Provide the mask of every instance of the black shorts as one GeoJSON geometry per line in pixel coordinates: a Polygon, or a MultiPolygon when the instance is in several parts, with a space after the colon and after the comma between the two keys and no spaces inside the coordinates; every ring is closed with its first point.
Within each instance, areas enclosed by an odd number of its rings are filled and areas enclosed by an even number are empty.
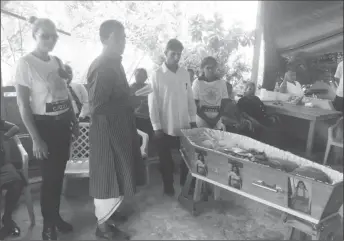
{"type": "Polygon", "coordinates": [[[333,105],[336,110],[339,111],[343,112],[343,97],[340,97],[336,95],[336,96],[333,102],[333,105]]]}

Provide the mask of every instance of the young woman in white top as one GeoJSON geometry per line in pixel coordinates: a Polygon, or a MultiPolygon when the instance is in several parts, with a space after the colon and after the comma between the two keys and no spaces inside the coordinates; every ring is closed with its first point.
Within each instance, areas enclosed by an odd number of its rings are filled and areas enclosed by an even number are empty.
{"type": "Polygon", "coordinates": [[[77,138],[78,134],[78,124],[71,103],[71,98],[65,80],[67,74],[60,65],[57,58],[48,54],[53,50],[58,38],[57,31],[54,23],[49,19],[38,18],[31,17],[29,22],[33,24],[32,35],[36,43],[35,50],[19,59],[16,71],[16,80],[17,100],[22,120],[32,139],[33,145],[33,153],[36,158],[41,160],[42,183],[41,190],[41,208],[43,219],[43,229],[42,236],[43,240],[57,240],[57,231],[62,232],[69,232],[73,230],[73,227],[62,219],[59,213],[60,199],[66,162],[69,158],[69,148],[72,137],[77,138]]]}
{"type": "Polygon", "coordinates": [[[217,66],[218,64],[215,58],[210,56],[203,59],[201,65],[202,74],[199,78],[195,80],[192,86],[193,93],[197,108],[196,123],[198,127],[204,127],[217,129],[221,129],[221,118],[223,113],[224,107],[222,103],[224,99],[229,99],[228,94],[226,82],[223,80],[219,80],[216,74],[217,66]]]}

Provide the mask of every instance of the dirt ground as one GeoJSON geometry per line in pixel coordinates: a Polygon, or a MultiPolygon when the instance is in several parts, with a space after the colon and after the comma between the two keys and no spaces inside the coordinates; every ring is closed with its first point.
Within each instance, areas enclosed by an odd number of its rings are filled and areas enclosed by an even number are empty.
{"type": "MultiPolygon", "coordinates": [[[[199,216],[195,217],[186,210],[180,206],[177,200],[177,195],[173,198],[163,196],[160,176],[155,166],[153,167],[151,185],[141,190],[134,200],[130,200],[122,207],[123,212],[127,212],[129,216],[129,221],[121,227],[132,235],[132,240],[255,240],[259,239],[266,240],[283,240],[288,229],[283,225],[281,218],[282,213],[279,211],[235,194],[226,192],[221,193],[222,201],[210,206],[206,209],[199,216]]],[[[94,233],[95,232],[96,222],[92,200],[87,195],[87,185],[83,182],[78,184],[78,190],[69,190],[66,195],[73,192],[74,197],[68,196],[62,196],[61,214],[65,219],[74,225],[75,232],[69,235],[60,236],[60,240],[96,240],[94,233]]],[[[30,224],[25,204],[20,205],[16,214],[15,219],[22,229],[22,236],[12,240],[41,240],[42,218],[40,214],[39,199],[39,186],[36,186],[33,191],[34,195],[34,205],[36,217],[36,224],[33,228],[29,228],[30,224]]],[[[343,231],[342,229],[338,231],[337,240],[343,240],[343,231]]],[[[177,187],[177,193],[181,188],[177,187]]],[[[175,180],[178,180],[177,175],[175,180]]]]}

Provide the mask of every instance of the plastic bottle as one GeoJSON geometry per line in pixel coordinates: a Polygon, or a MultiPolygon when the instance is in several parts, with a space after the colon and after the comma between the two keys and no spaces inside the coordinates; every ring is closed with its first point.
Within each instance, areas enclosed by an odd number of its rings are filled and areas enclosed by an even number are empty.
{"type": "Polygon", "coordinates": [[[279,92],[280,87],[278,82],[276,82],[274,92],[279,92]]]}

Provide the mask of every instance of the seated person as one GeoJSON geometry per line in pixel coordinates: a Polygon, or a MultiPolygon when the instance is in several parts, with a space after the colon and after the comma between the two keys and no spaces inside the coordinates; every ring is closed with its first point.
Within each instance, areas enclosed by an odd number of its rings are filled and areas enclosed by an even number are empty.
{"type": "Polygon", "coordinates": [[[190,68],[187,69],[187,70],[190,76],[190,80],[191,84],[194,82],[195,76],[194,70],[190,68]]]}
{"type": "Polygon", "coordinates": [[[0,192],[4,189],[6,190],[5,203],[5,208],[4,213],[2,219],[2,226],[0,230],[0,240],[3,240],[7,237],[12,235],[16,236],[20,236],[20,229],[17,225],[12,219],[12,214],[15,209],[21,195],[23,188],[25,184],[24,180],[21,175],[11,163],[6,163],[5,160],[4,141],[8,140],[12,137],[19,132],[19,128],[15,125],[11,123],[4,121],[0,119],[0,192]]]}
{"type": "Polygon", "coordinates": [[[241,113],[237,106],[237,104],[234,100],[230,99],[228,99],[223,101],[224,109],[223,115],[221,119],[223,123],[226,127],[226,131],[243,135],[251,137],[253,137],[253,126],[252,122],[248,119],[245,113],[241,113]]]}
{"type": "Polygon", "coordinates": [[[336,91],[336,95],[334,100],[333,103],[335,109],[342,112],[344,111],[343,106],[343,61],[341,61],[338,65],[334,78],[340,82],[337,83],[339,83],[336,91]]]}
{"type": "Polygon", "coordinates": [[[289,69],[285,74],[284,80],[283,81],[280,87],[280,92],[283,93],[287,93],[293,96],[302,96],[303,94],[302,86],[301,85],[297,80],[296,72],[291,69],[289,69]]]}
{"type": "Polygon", "coordinates": [[[148,100],[148,96],[135,96],[135,92],[147,86],[146,80],[147,82],[148,76],[147,71],[143,68],[139,68],[137,69],[136,69],[134,74],[135,78],[135,83],[133,83],[130,87],[130,89],[132,101],[133,106],[137,115],[136,120],[136,125],[138,129],[146,133],[147,133],[151,138],[153,134],[153,130],[149,117],[148,100]],[[142,116],[144,117],[146,118],[142,118],[142,116]]]}
{"type": "Polygon", "coordinates": [[[86,89],[83,84],[76,83],[72,83],[73,76],[73,72],[71,67],[69,65],[65,65],[65,69],[68,74],[69,74],[69,78],[66,80],[71,95],[73,99],[73,108],[76,115],[82,122],[89,122],[90,118],[89,107],[88,98],[88,94],[86,89]]]}
{"type": "Polygon", "coordinates": [[[135,78],[135,82],[134,83],[130,85],[130,93],[133,99],[133,104],[135,109],[137,109],[142,103],[147,104],[148,98],[147,96],[135,96],[135,92],[141,89],[146,86],[147,86],[146,82],[148,78],[148,76],[147,71],[143,68],[140,68],[136,69],[134,74],[135,78]]]}
{"type": "Polygon", "coordinates": [[[227,80],[226,83],[228,95],[230,99],[234,99],[235,95],[235,93],[234,93],[232,84],[230,84],[227,80]]]}
{"type": "Polygon", "coordinates": [[[267,114],[266,111],[266,107],[262,101],[255,94],[256,86],[255,88],[255,83],[251,82],[247,82],[245,86],[244,95],[243,97],[239,99],[237,105],[240,111],[248,115],[246,116],[252,120],[252,121],[258,125],[269,126],[271,126],[277,122],[278,120],[276,116],[272,116],[267,114]]]}
{"type": "Polygon", "coordinates": [[[225,81],[217,78],[216,73],[218,63],[215,58],[210,56],[203,59],[201,65],[202,74],[199,78],[195,80],[192,86],[193,93],[197,108],[196,123],[198,127],[204,127],[217,129],[221,129],[222,125],[221,119],[223,112],[223,107],[222,100],[228,99],[228,95],[227,88],[225,81]]]}

